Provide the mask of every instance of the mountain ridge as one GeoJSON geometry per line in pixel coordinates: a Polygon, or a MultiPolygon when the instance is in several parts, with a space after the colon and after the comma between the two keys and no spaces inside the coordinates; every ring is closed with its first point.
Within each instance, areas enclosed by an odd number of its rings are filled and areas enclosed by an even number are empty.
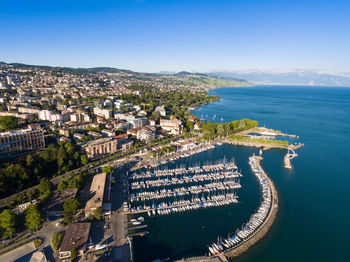
{"type": "Polygon", "coordinates": [[[256,85],[289,85],[312,86],[339,86],[350,87],[350,74],[348,73],[334,74],[336,73],[326,73],[320,72],[313,70],[300,70],[281,72],[269,72],[259,71],[255,70],[255,71],[244,72],[240,71],[216,71],[207,74],[213,76],[220,77],[224,79],[229,79],[233,78],[237,79],[242,78],[256,85]]]}

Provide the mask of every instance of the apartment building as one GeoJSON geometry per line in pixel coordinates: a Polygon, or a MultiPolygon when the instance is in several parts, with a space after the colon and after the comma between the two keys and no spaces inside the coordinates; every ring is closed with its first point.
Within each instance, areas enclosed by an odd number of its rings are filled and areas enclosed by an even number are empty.
{"type": "Polygon", "coordinates": [[[102,157],[102,156],[115,153],[117,150],[117,140],[116,140],[112,138],[103,138],[95,140],[86,142],[80,145],[90,159],[93,158],[102,157]]]}
{"type": "Polygon", "coordinates": [[[27,151],[41,148],[45,147],[45,143],[43,130],[41,128],[34,127],[30,128],[3,132],[0,133],[0,155],[3,156],[19,153],[27,151]]]}

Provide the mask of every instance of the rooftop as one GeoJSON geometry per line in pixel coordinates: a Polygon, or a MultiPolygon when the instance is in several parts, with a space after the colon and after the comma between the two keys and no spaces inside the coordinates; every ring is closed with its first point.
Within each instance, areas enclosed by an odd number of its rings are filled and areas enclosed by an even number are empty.
{"type": "Polygon", "coordinates": [[[102,206],[104,198],[104,194],[106,181],[107,174],[106,173],[102,173],[94,176],[93,179],[90,189],[89,194],[89,199],[86,204],[85,207],[85,213],[88,214],[92,213],[94,210],[102,206]]]}
{"type": "Polygon", "coordinates": [[[88,141],[81,144],[82,145],[97,145],[103,143],[109,142],[110,141],[114,139],[107,137],[109,138],[103,138],[95,140],[88,141]]]}
{"type": "Polygon", "coordinates": [[[85,246],[88,240],[90,229],[91,223],[70,223],[68,227],[65,234],[62,244],[60,248],[60,252],[70,251],[73,248],[77,249],[75,250],[80,250],[85,249],[85,246]]]}
{"type": "Polygon", "coordinates": [[[33,131],[40,130],[42,129],[36,128],[28,128],[24,129],[20,129],[3,132],[0,132],[0,136],[14,135],[18,134],[18,135],[27,133],[28,132],[33,131]]]}

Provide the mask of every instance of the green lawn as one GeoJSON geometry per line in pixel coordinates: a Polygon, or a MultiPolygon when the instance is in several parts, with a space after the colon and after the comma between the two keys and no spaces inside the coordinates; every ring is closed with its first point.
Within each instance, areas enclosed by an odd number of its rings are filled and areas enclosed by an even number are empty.
{"type": "Polygon", "coordinates": [[[233,136],[229,136],[229,139],[233,141],[242,142],[254,142],[268,145],[272,145],[279,146],[288,147],[288,141],[282,140],[276,140],[258,139],[252,138],[244,136],[237,136],[231,135],[233,136]]]}

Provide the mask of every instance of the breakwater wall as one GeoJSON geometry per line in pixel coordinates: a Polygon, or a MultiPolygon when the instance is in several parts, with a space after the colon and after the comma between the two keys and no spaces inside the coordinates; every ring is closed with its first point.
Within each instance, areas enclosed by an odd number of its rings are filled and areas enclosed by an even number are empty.
{"type": "Polygon", "coordinates": [[[267,216],[263,223],[249,238],[245,240],[239,245],[229,250],[224,253],[227,258],[233,258],[243,253],[265,236],[271,227],[277,215],[278,207],[278,195],[277,191],[273,182],[267,175],[260,165],[261,157],[255,156],[257,166],[268,182],[271,189],[272,202],[271,207],[267,216]]]}

